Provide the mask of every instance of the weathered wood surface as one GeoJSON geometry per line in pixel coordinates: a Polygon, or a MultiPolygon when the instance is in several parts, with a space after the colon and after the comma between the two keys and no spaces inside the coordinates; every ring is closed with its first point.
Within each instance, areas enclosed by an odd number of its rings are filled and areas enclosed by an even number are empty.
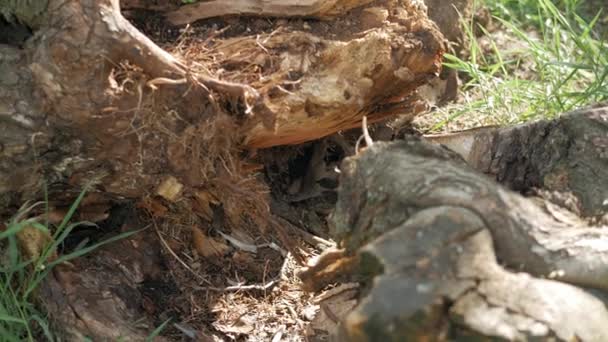
{"type": "MultiPolygon", "coordinates": [[[[365,290],[357,308],[343,322],[343,339],[348,340],[404,340],[420,338],[445,339],[472,337],[498,337],[510,340],[555,338],[561,340],[604,341],[607,337],[608,311],[600,296],[587,288],[608,291],[608,233],[604,227],[594,227],[570,212],[546,201],[522,197],[478,173],[454,152],[415,138],[389,143],[379,142],[343,163],[338,202],[332,220],[332,232],[342,242],[347,260],[358,259],[358,266],[346,265],[345,269],[367,279],[365,290]]],[[[568,123],[603,120],[597,113],[581,112],[546,125],[546,136],[563,134],[562,125],[568,123]]],[[[596,172],[595,184],[606,188],[608,178],[602,178],[603,170],[594,169],[595,163],[588,167],[596,172]]],[[[600,134],[607,126],[595,124],[592,131],[572,130],[571,134],[600,134]]],[[[589,149],[576,158],[597,158],[596,149],[589,149]]],[[[328,281],[326,272],[332,268],[324,267],[314,271],[328,281]]],[[[314,275],[306,274],[308,284],[314,275]]]]}
{"type": "Polygon", "coordinates": [[[540,121],[535,123],[503,128],[485,128],[440,136],[428,137],[432,140],[446,145],[464,157],[471,166],[480,171],[493,177],[499,182],[516,191],[524,191],[534,188],[573,194],[575,198],[570,208],[585,216],[599,217],[605,215],[608,209],[608,188],[605,183],[608,178],[608,107],[601,105],[566,114],[554,121],[540,121]]]}
{"type": "MultiPolygon", "coordinates": [[[[155,307],[156,298],[162,297],[163,293],[149,293],[156,283],[156,291],[163,291],[159,284],[163,284],[164,274],[160,243],[155,239],[154,232],[149,229],[122,240],[111,243],[101,247],[90,256],[79,258],[56,267],[50,272],[38,291],[37,297],[45,311],[51,318],[56,330],[61,332],[62,339],[68,341],[82,341],[88,339],[107,341],[111,340],[144,341],[158,325],[156,311],[165,309],[155,307]]],[[[143,224],[136,221],[137,213],[131,211],[125,224],[119,230],[125,232],[142,228],[143,224]]],[[[164,337],[158,337],[154,340],[165,341],[164,337]]]]}
{"type": "Polygon", "coordinates": [[[311,17],[328,19],[345,13],[349,10],[372,2],[374,0],[332,0],[328,1],[320,0],[246,0],[236,0],[226,1],[219,0],[215,1],[206,1],[185,5],[167,14],[168,20],[174,25],[181,25],[191,23],[197,20],[221,16],[236,15],[253,15],[269,17],[311,17]]]}

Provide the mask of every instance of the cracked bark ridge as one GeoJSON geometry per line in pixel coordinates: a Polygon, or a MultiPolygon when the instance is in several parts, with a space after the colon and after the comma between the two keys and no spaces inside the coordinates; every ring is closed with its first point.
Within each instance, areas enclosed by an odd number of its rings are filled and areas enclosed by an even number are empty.
{"type": "Polygon", "coordinates": [[[28,59],[23,50],[7,46],[0,45],[0,83],[0,163],[0,206],[4,210],[9,209],[11,205],[19,205],[28,199],[34,198],[43,190],[43,180],[50,184],[66,178],[70,171],[88,162],[76,157],[82,153],[82,143],[73,130],[60,120],[52,120],[46,114],[42,105],[38,100],[42,96],[34,85],[34,81],[28,66],[28,59]]]}
{"type": "Polygon", "coordinates": [[[477,129],[441,136],[430,137],[432,140],[443,144],[456,151],[466,159],[468,163],[481,172],[491,175],[499,182],[516,191],[523,191],[533,188],[540,188],[556,192],[573,194],[577,200],[573,209],[585,216],[597,217],[605,215],[608,208],[608,188],[605,184],[608,180],[608,108],[604,105],[597,106],[568,113],[553,121],[543,121],[504,128],[493,128],[477,129]]]}
{"type": "Polygon", "coordinates": [[[391,143],[378,143],[344,162],[338,202],[332,221],[332,233],[341,240],[348,253],[357,255],[359,260],[358,275],[368,275],[367,288],[358,307],[344,320],[342,337],[346,340],[399,340],[426,337],[434,339],[480,336],[510,339],[543,338],[553,337],[562,340],[604,341],[607,337],[608,311],[602,301],[584,287],[608,290],[608,254],[602,241],[608,241],[605,229],[589,227],[581,220],[559,221],[535,200],[525,198],[504,188],[473,170],[456,154],[444,148],[412,137],[406,141],[391,143]],[[580,321],[572,317],[586,317],[580,321]]]}

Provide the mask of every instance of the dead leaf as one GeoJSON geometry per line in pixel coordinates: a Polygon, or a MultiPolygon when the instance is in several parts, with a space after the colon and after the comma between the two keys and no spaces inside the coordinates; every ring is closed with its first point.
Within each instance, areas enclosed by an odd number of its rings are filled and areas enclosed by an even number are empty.
{"type": "Polygon", "coordinates": [[[236,251],[238,252],[235,252],[232,258],[235,263],[242,265],[248,265],[254,262],[254,260],[251,254],[246,252],[236,251]]]}
{"type": "Polygon", "coordinates": [[[217,239],[207,236],[200,228],[196,227],[192,227],[192,238],[194,246],[197,252],[203,257],[220,257],[226,254],[230,249],[228,245],[217,239]]]}
{"type": "Polygon", "coordinates": [[[158,218],[163,217],[167,214],[168,210],[166,207],[157,200],[150,198],[146,198],[139,202],[137,206],[145,210],[150,213],[153,217],[158,218]]]}
{"type": "Polygon", "coordinates": [[[180,196],[183,189],[183,184],[180,183],[176,178],[172,176],[167,176],[161,183],[157,188],[156,193],[158,195],[169,201],[174,202],[178,200],[180,196]]]}
{"type": "Polygon", "coordinates": [[[195,211],[199,214],[204,218],[211,221],[213,217],[213,211],[211,208],[211,204],[217,205],[219,202],[216,197],[207,191],[203,190],[195,192],[194,196],[195,200],[193,204],[195,211]]]}
{"type": "Polygon", "coordinates": [[[48,214],[45,218],[45,214],[39,216],[39,219],[46,219],[46,220],[49,224],[58,225],[64,218],[68,211],[68,209],[64,208],[58,209],[60,208],[54,208],[50,210],[49,210],[48,214]]]}
{"type": "Polygon", "coordinates": [[[109,217],[110,205],[108,204],[92,204],[94,205],[81,206],[79,213],[79,219],[83,221],[94,222],[101,222],[109,217]]]}
{"type": "Polygon", "coordinates": [[[255,328],[254,324],[255,320],[253,317],[249,317],[243,316],[238,319],[231,325],[227,324],[223,324],[215,323],[214,327],[220,331],[227,334],[243,335],[251,333],[255,328]]]}

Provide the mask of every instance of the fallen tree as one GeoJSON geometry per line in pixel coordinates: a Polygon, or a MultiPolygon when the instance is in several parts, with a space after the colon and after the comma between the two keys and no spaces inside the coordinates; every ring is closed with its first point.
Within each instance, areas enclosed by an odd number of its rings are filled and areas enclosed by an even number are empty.
{"type": "Polygon", "coordinates": [[[499,182],[516,191],[525,191],[536,188],[566,194],[561,198],[553,198],[580,216],[600,218],[607,213],[605,201],[608,196],[608,189],[603,185],[608,176],[606,165],[606,109],[602,104],[594,107],[579,110],[554,121],[543,121],[530,125],[522,125],[506,128],[485,128],[439,136],[431,136],[430,139],[443,144],[458,152],[474,168],[493,177],[499,182]]]}

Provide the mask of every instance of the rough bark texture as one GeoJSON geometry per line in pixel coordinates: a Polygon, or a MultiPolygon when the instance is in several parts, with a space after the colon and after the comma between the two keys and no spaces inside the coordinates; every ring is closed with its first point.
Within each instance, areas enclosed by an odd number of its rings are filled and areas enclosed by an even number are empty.
{"type": "Polygon", "coordinates": [[[65,155],[79,155],[81,151],[78,147],[78,143],[69,144],[76,141],[68,129],[62,130],[58,124],[56,129],[52,129],[45,124],[46,116],[40,104],[36,99],[39,94],[34,90],[32,77],[27,65],[25,54],[20,50],[6,46],[0,46],[0,72],[4,75],[0,79],[0,157],[0,194],[0,204],[3,208],[7,208],[9,204],[23,203],[23,198],[31,198],[42,189],[42,180],[47,179],[51,184],[61,178],[62,165],[66,168],[70,168],[70,161],[65,159],[65,155]],[[59,167],[42,169],[45,164],[59,167]]]}
{"type": "Polygon", "coordinates": [[[343,166],[340,195],[334,216],[334,234],[340,239],[345,239],[347,249],[354,250],[370,239],[383,233],[406,221],[417,209],[438,206],[452,206],[465,208],[481,216],[490,230],[495,241],[498,258],[508,266],[539,276],[549,276],[554,270],[564,271],[555,278],[582,285],[608,289],[608,258],[603,245],[595,242],[604,241],[608,236],[604,230],[587,226],[586,222],[564,214],[558,221],[555,216],[566,212],[557,208],[547,209],[544,202],[539,206],[535,200],[522,197],[497,185],[490,179],[482,177],[447,149],[443,149],[417,141],[408,141],[385,146],[381,142],[357,158],[352,158],[343,166]]]}
{"type": "MultiPolygon", "coordinates": [[[[369,277],[368,288],[358,306],[346,319],[343,327],[346,340],[398,340],[428,337],[432,339],[491,336],[508,339],[543,338],[552,337],[567,341],[577,337],[585,341],[601,341],[607,338],[605,327],[608,322],[608,312],[602,301],[583,288],[590,287],[608,291],[608,255],[605,243],[608,239],[605,229],[590,226],[565,210],[549,203],[526,198],[503,188],[490,179],[479,175],[454,153],[444,148],[413,138],[401,142],[376,144],[343,163],[338,203],[332,221],[334,235],[343,242],[347,255],[355,256],[359,263],[355,273],[369,277]],[[594,316],[584,320],[571,319],[584,316],[593,307],[594,316]]],[[[564,119],[574,121],[587,119],[583,112],[564,119]]],[[[597,179],[599,184],[606,184],[608,179],[597,179]]],[[[559,121],[551,126],[559,132],[559,121]]]]}
{"type": "MultiPolygon", "coordinates": [[[[159,323],[154,319],[150,304],[151,299],[146,297],[145,284],[157,282],[162,278],[160,246],[155,239],[151,239],[147,234],[154,234],[149,230],[137,234],[129,238],[106,245],[95,252],[95,256],[79,258],[68,264],[58,265],[42,284],[38,294],[46,313],[51,315],[53,324],[62,334],[64,339],[71,341],[82,341],[86,339],[105,340],[144,341],[159,323]]],[[[137,229],[142,226],[128,225],[125,230],[137,229]]],[[[163,296],[160,292],[154,296],[163,296]]]]}
{"type": "Polygon", "coordinates": [[[573,194],[577,200],[571,207],[585,216],[604,216],[608,208],[608,189],[605,185],[608,178],[608,107],[599,106],[566,114],[554,121],[545,121],[505,128],[487,128],[441,136],[430,137],[430,139],[446,145],[464,157],[470,165],[482,172],[493,176],[499,182],[516,191],[523,191],[533,188],[542,188],[548,190],[573,194]]]}

